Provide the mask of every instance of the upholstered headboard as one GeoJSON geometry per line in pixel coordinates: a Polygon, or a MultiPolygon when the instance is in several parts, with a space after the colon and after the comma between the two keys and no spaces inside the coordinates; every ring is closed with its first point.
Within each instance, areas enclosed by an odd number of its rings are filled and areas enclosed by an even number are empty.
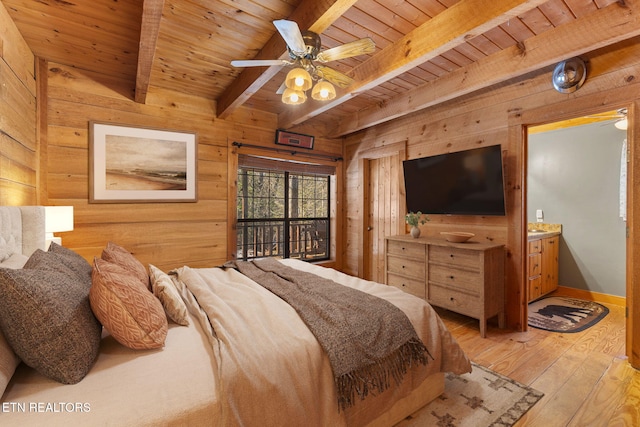
{"type": "Polygon", "coordinates": [[[0,263],[14,253],[30,256],[37,249],[45,250],[45,208],[42,206],[0,206],[0,263]]]}

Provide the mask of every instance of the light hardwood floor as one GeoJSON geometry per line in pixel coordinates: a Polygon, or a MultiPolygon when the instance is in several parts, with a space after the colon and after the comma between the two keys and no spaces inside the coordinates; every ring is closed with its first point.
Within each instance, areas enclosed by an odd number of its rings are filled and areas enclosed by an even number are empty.
{"type": "Polygon", "coordinates": [[[545,396],[517,423],[516,427],[529,426],[556,427],[565,426],[585,427],[598,426],[640,426],[640,372],[630,366],[625,357],[625,329],[624,308],[617,305],[605,304],[611,312],[593,327],[578,333],[554,333],[531,328],[526,332],[516,332],[498,329],[496,325],[490,325],[485,339],[479,337],[479,321],[444,310],[437,309],[443,320],[471,359],[475,362],[543,392],[545,396]]]}

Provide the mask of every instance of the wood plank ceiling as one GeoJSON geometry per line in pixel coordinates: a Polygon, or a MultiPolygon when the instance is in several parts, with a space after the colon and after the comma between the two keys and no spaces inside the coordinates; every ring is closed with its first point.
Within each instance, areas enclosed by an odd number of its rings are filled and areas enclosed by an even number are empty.
{"type": "Polygon", "coordinates": [[[495,84],[553,66],[561,60],[592,51],[640,34],[640,0],[343,0],[89,0],[2,0],[35,55],[48,60],[105,75],[104,81],[124,81],[131,85],[131,98],[144,103],[149,90],[166,90],[203,96],[216,100],[218,117],[226,117],[242,105],[279,114],[279,127],[288,128],[307,121],[325,129],[329,136],[344,135],[495,84]],[[232,59],[277,59],[286,54],[286,45],[271,22],[277,19],[295,20],[300,27],[320,33],[323,50],[368,36],[377,44],[375,53],[332,62],[328,65],[354,78],[355,82],[345,90],[339,90],[336,99],[323,103],[309,99],[304,105],[292,106],[282,104],[277,92],[289,67],[237,69],[229,65],[232,59]]]}

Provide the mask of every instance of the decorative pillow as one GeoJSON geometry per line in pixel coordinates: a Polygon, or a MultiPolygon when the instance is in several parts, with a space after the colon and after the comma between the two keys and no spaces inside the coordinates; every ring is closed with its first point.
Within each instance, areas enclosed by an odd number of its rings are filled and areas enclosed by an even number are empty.
{"type": "Polygon", "coordinates": [[[73,250],[66,248],[52,241],[47,252],[55,253],[58,259],[67,267],[76,273],[80,279],[88,283],[88,287],[91,284],[92,268],[91,264],[73,250]]]}
{"type": "Polygon", "coordinates": [[[20,360],[7,342],[1,331],[0,332],[0,396],[3,394],[16,368],[20,362],[20,360]]]}
{"type": "Polygon", "coordinates": [[[27,263],[30,267],[18,270],[0,268],[0,326],[7,341],[19,357],[27,364],[46,376],[64,384],[73,384],[79,382],[88,372],[97,356],[101,339],[101,326],[93,314],[89,302],[89,285],[78,278],[74,271],[65,266],[56,254],[37,250],[27,263]]]}
{"type": "Polygon", "coordinates": [[[166,273],[149,263],[150,276],[153,294],[159,299],[166,313],[171,320],[180,325],[184,326],[189,325],[189,318],[187,312],[187,308],[179,293],[170,277],[166,273]]]}
{"type": "Polygon", "coordinates": [[[96,316],[117,341],[126,346],[133,349],[150,349],[163,347],[168,329],[167,317],[159,300],[129,271],[115,264],[96,257],[94,263],[90,296],[91,306],[96,316]]]}
{"type": "Polygon", "coordinates": [[[128,251],[122,247],[112,242],[108,242],[107,246],[103,251],[101,257],[104,260],[118,265],[126,270],[130,271],[133,275],[139,279],[148,290],[151,290],[149,275],[143,264],[128,251]]]}

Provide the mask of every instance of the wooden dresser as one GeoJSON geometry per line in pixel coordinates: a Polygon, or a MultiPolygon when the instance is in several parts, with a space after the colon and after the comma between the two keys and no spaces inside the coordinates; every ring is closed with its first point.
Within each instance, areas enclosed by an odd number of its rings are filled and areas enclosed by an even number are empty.
{"type": "Polygon", "coordinates": [[[450,243],[443,239],[429,238],[413,238],[409,235],[402,235],[385,238],[385,276],[386,284],[394,286],[414,295],[427,300],[430,304],[478,319],[480,323],[480,335],[486,337],[486,320],[498,315],[499,327],[503,328],[505,324],[504,295],[504,272],[505,254],[503,245],[479,243],[470,241],[465,243],[450,243]]]}

